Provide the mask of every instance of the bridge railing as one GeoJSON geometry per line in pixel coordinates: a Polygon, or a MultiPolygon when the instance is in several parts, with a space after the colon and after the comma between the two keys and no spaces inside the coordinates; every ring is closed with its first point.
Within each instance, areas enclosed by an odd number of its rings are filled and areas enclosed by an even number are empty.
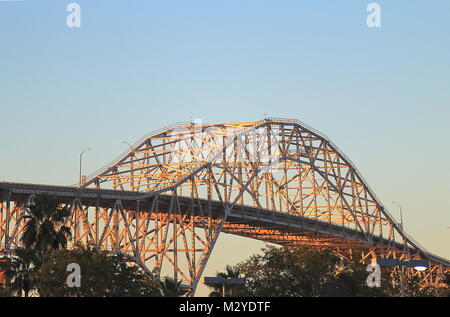
{"type": "MultiPolygon", "coordinates": [[[[129,155],[131,151],[133,151],[145,142],[149,138],[157,135],[163,132],[174,128],[180,126],[190,124],[186,122],[176,122],[176,123],[166,126],[148,133],[132,145],[132,148],[126,150],[115,159],[114,160],[88,175],[86,181],[83,186],[84,188],[88,185],[99,175],[106,173],[111,167],[125,159],[129,155]]],[[[76,186],[75,184],[71,186],[76,186]]]]}

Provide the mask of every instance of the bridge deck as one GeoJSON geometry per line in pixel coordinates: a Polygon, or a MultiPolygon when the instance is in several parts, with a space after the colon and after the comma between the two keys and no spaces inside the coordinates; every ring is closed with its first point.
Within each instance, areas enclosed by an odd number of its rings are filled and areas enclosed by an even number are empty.
{"type": "MultiPolygon", "coordinates": [[[[297,215],[293,215],[242,205],[230,210],[226,223],[223,228],[223,232],[239,235],[277,244],[284,244],[298,240],[306,239],[321,241],[325,245],[327,240],[334,245],[339,245],[339,240],[343,244],[351,244],[355,247],[367,247],[367,245],[391,247],[401,251],[405,246],[401,243],[392,241],[380,236],[366,237],[363,233],[356,230],[321,221],[315,220],[297,215]]],[[[87,206],[96,206],[104,208],[112,208],[119,199],[126,210],[135,211],[139,201],[139,212],[149,212],[151,208],[151,199],[146,192],[136,192],[116,190],[83,188],[64,186],[0,182],[0,201],[25,202],[30,195],[46,194],[57,197],[58,201],[70,204],[75,198],[79,198],[87,206]]],[[[220,201],[197,200],[206,209],[210,207],[212,211],[211,218],[218,218],[223,214],[224,206],[220,201]]],[[[158,212],[167,212],[173,195],[158,194],[158,212]]],[[[438,256],[420,251],[421,255],[426,257],[430,260],[450,268],[450,262],[438,256]]],[[[180,210],[187,213],[192,203],[192,197],[178,197],[180,204],[180,210]]],[[[417,253],[419,250],[410,249],[410,253],[417,253]]],[[[195,216],[202,217],[203,215],[196,213],[195,216]]]]}

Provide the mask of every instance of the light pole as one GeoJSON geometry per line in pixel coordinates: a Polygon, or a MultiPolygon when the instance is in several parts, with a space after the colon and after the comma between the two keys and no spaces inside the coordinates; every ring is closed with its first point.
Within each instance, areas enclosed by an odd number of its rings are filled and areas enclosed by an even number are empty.
{"type": "Polygon", "coordinates": [[[386,267],[401,266],[402,270],[401,281],[401,297],[405,297],[405,291],[403,275],[405,266],[411,268],[413,268],[418,271],[423,271],[428,269],[429,267],[429,261],[427,260],[400,260],[385,258],[376,258],[375,261],[380,267],[386,267]]]}
{"type": "Polygon", "coordinates": [[[418,271],[424,271],[428,269],[430,264],[429,260],[424,259],[420,260],[401,260],[377,257],[377,258],[373,260],[376,264],[380,265],[380,267],[386,267],[401,266],[411,268],[413,268],[418,271]]]}
{"type": "Polygon", "coordinates": [[[396,202],[393,202],[391,203],[399,207],[400,213],[400,227],[403,231],[403,220],[402,213],[402,209],[401,205],[396,202]]]}
{"type": "Polygon", "coordinates": [[[81,189],[82,185],[82,158],[85,152],[92,150],[90,149],[92,148],[87,148],[83,150],[80,154],[79,171],[79,186],[81,189]]]}
{"type": "Polygon", "coordinates": [[[127,144],[133,153],[133,147],[126,141],[122,141],[123,144],[127,144]]]}
{"type": "MultiPolygon", "coordinates": [[[[404,297],[405,295],[405,288],[404,277],[405,271],[404,266],[401,266],[401,274],[400,278],[401,284],[401,297],[404,297]]],[[[403,223],[402,208],[400,204],[394,201],[391,203],[399,207],[400,211],[400,227],[403,232],[403,223]]],[[[404,238],[404,253],[406,256],[406,242],[404,238]]]]}
{"type": "Polygon", "coordinates": [[[130,182],[131,189],[133,192],[134,188],[134,179],[133,170],[134,168],[132,160],[134,157],[134,150],[132,146],[126,141],[122,141],[122,143],[128,145],[129,149],[130,148],[132,159],[130,161],[130,172],[131,177],[130,182]]]}

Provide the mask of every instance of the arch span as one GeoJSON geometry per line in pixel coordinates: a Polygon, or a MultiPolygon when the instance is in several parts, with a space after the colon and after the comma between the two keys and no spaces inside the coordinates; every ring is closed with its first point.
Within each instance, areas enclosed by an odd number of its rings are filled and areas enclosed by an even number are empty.
{"type": "Polygon", "coordinates": [[[404,259],[428,259],[433,264],[427,272],[415,272],[431,283],[438,283],[443,273],[449,272],[449,262],[428,252],[402,229],[375,194],[352,162],[329,138],[298,120],[273,118],[253,122],[207,124],[197,123],[178,123],[145,136],[112,162],[89,176],[77,194],[72,187],[62,202],[68,204],[73,212],[71,223],[75,230],[77,240],[114,251],[125,253],[158,277],[164,269],[166,262],[176,278],[182,278],[186,286],[194,291],[220,232],[235,234],[277,244],[289,244],[328,245],[347,257],[358,251],[366,262],[376,256],[404,259]]]}

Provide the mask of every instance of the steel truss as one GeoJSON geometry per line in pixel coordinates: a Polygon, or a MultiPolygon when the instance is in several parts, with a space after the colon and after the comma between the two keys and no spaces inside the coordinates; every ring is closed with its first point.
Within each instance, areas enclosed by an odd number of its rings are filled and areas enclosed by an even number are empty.
{"type": "Polygon", "coordinates": [[[438,285],[444,273],[450,273],[450,262],[431,254],[405,233],[375,195],[351,161],[323,134],[296,120],[270,118],[256,122],[209,124],[176,124],[146,136],[114,161],[88,177],[82,188],[4,183],[0,183],[2,194],[0,209],[0,241],[4,251],[12,250],[20,246],[20,237],[24,222],[25,207],[35,194],[48,193],[59,198],[60,204],[70,207],[71,215],[68,225],[73,228],[74,242],[124,254],[157,278],[168,273],[179,279],[194,293],[209,257],[221,232],[247,237],[281,245],[296,244],[332,247],[338,253],[348,257],[358,254],[366,264],[375,256],[403,259],[430,259],[430,269],[424,272],[409,270],[409,274],[419,275],[428,284],[438,285]]]}

